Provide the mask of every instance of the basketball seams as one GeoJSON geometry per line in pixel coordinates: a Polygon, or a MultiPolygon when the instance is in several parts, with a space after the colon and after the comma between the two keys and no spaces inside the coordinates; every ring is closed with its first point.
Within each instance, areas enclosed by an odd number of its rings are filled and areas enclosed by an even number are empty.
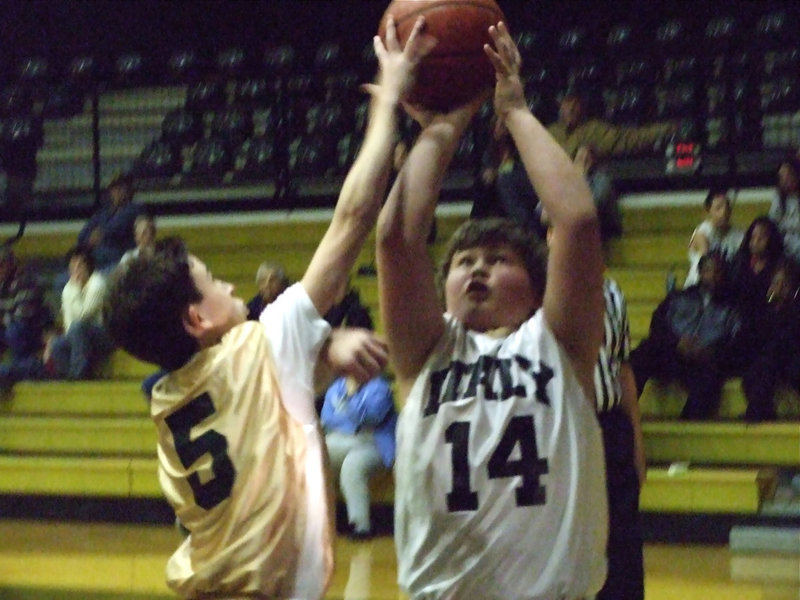
{"type": "MultiPolygon", "coordinates": [[[[494,18],[488,23],[495,24],[504,17],[503,13],[497,9],[497,5],[491,5],[480,0],[431,0],[423,4],[416,0],[395,0],[392,4],[404,5],[421,4],[418,8],[402,13],[400,17],[395,16],[395,23],[399,38],[404,40],[419,15],[426,17],[426,13],[434,13],[457,8],[462,9],[466,8],[494,15],[494,18]],[[406,24],[409,28],[408,32],[401,30],[406,24]]],[[[385,34],[385,15],[379,25],[379,35],[383,38],[385,34]]]]}
{"type": "Polygon", "coordinates": [[[394,17],[398,39],[401,45],[407,41],[419,16],[426,17],[428,32],[439,40],[439,44],[420,63],[415,84],[409,94],[409,100],[435,110],[446,110],[465,102],[485,88],[494,84],[494,70],[483,49],[485,44],[491,44],[491,38],[488,32],[490,26],[506,18],[495,0],[393,0],[387,7],[378,29],[378,34],[385,41],[385,25],[389,13],[394,17]]]}
{"type": "MultiPolygon", "coordinates": [[[[492,6],[487,6],[487,4],[478,0],[457,0],[436,2],[432,0],[432,2],[426,3],[411,12],[406,12],[399,18],[395,18],[395,22],[398,29],[400,25],[408,20],[413,18],[412,26],[416,19],[416,17],[427,13],[450,9],[457,7],[461,9],[467,7],[496,15],[499,20],[503,15],[492,6]]],[[[410,3],[416,0],[406,0],[410,3]]],[[[494,21],[494,25],[498,21],[494,21]]],[[[382,22],[381,27],[384,26],[382,22]]]]}

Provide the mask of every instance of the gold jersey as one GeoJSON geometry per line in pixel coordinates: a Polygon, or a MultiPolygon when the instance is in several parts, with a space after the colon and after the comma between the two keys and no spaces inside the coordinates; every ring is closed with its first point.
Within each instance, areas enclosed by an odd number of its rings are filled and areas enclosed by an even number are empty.
{"type": "Polygon", "coordinates": [[[186,598],[321,598],[332,573],[332,526],[330,493],[326,483],[324,443],[314,409],[313,372],[318,353],[331,328],[321,319],[301,285],[296,283],[263,312],[260,322],[249,321],[227,332],[219,344],[198,353],[184,366],[161,379],[153,389],[151,413],[158,430],[159,480],[164,493],[189,534],[167,563],[167,583],[172,589],[186,598]]]}

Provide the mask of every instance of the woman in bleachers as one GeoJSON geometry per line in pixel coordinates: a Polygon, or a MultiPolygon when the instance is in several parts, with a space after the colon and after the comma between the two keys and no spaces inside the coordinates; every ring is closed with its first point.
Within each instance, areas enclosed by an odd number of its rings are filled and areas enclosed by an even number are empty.
{"type": "Polygon", "coordinates": [[[135,258],[142,252],[152,252],[155,247],[157,232],[157,225],[154,217],[147,213],[142,213],[135,218],[133,226],[133,233],[136,246],[132,249],[125,252],[120,259],[119,264],[123,265],[135,258]]]}
{"type": "Polygon", "coordinates": [[[731,292],[745,320],[752,321],[766,309],[767,293],[776,266],[783,256],[783,246],[782,237],[776,224],[766,216],[755,218],[748,228],[740,247],[731,264],[729,282],[731,292]]]}
{"type": "Polygon", "coordinates": [[[756,327],[761,343],[754,359],[744,372],[742,381],[747,403],[747,408],[744,416],[746,421],[755,422],[777,419],[775,392],[779,385],[787,385],[800,392],[800,304],[798,300],[798,268],[792,261],[783,260],[776,266],[766,296],[766,309],[758,316],[756,327]]]}
{"type": "Polygon", "coordinates": [[[776,222],[783,238],[786,255],[796,262],[800,262],[800,157],[793,155],[783,160],[779,166],[777,173],[777,183],[775,193],[769,211],[769,217],[776,222]]]}

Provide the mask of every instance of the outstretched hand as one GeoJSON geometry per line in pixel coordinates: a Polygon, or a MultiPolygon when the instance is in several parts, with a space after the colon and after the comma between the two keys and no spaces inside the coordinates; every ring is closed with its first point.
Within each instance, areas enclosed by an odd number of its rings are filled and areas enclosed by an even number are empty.
{"type": "Polygon", "coordinates": [[[424,33],[425,23],[424,17],[419,16],[403,48],[397,37],[396,25],[393,17],[388,16],[386,27],[386,41],[385,45],[379,36],[375,36],[373,40],[374,50],[379,63],[380,71],[377,84],[364,84],[361,89],[376,96],[380,95],[392,101],[399,101],[406,95],[413,85],[417,65],[437,45],[437,40],[433,37],[424,33]]]}
{"type": "Polygon", "coordinates": [[[335,373],[350,376],[360,383],[364,383],[382,372],[388,361],[387,347],[385,342],[368,329],[343,327],[333,329],[322,358],[330,369],[335,373]]]}
{"type": "Polygon", "coordinates": [[[496,80],[494,103],[496,112],[501,119],[505,118],[511,110],[518,108],[526,108],[527,106],[524,94],[524,88],[520,77],[521,57],[517,47],[504,23],[500,21],[497,25],[489,28],[489,33],[494,43],[494,48],[487,44],[483,46],[485,52],[495,68],[496,80]]]}

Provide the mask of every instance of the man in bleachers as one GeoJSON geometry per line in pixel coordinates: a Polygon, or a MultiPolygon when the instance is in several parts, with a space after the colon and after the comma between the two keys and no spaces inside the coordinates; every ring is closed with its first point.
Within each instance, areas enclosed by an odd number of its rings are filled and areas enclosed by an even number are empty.
{"type": "Polygon", "coordinates": [[[266,261],[260,264],[256,274],[255,280],[258,290],[256,294],[250,300],[247,304],[248,312],[248,320],[258,320],[263,309],[278,297],[291,283],[282,266],[277,263],[266,261]]]}
{"type": "Polygon", "coordinates": [[[723,260],[719,255],[711,253],[703,256],[699,263],[700,280],[698,284],[670,294],[656,309],[652,317],[649,334],[629,356],[636,380],[637,391],[640,396],[647,381],[652,378],[664,381],[677,380],[687,389],[688,397],[680,418],[693,420],[714,418],[720,402],[722,386],[736,350],[736,343],[742,329],[742,319],[734,304],[725,296],[725,272],[723,260]]]}
{"type": "Polygon", "coordinates": [[[45,331],[52,325],[52,315],[46,303],[43,291],[31,271],[22,267],[9,247],[1,247],[0,252],[0,354],[8,352],[6,359],[0,366],[0,395],[6,394],[17,381],[25,379],[36,379],[42,376],[42,355],[45,331]]]}
{"type": "Polygon", "coordinates": [[[88,379],[94,375],[97,367],[109,356],[113,349],[113,343],[103,321],[102,311],[107,291],[106,277],[96,269],[90,249],[82,245],[71,249],[68,255],[70,278],[62,291],[62,305],[61,309],[64,333],[49,340],[45,355],[49,373],[55,377],[71,379],[88,379]]]}
{"type": "Polygon", "coordinates": [[[608,122],[589,117],[587,108],[589,104],[588,90],[577,86],[570,86],[560,99],[558,120],[548,126],[548,131],[569,155],[574,158],[579,147],[583,145],[592,145],[601,156],[618,156],[651,151],[657,147],[661,147],[669,136],[678,129],[674,122],[658,123],[640,127],[618,127],[608,122]]]}
{"type": "Polygon", "coordinates": [[[118,174],[112,178],[108,188],[109,201],[91,216],[80,232],[78,238],[78,244],[90,247],[97,270],[105,273],[117,265],[126,251],[133,249],[136,245],[134,237],[134,224],[138,216],[144,212],[144,208],[133,202],[134,188],[132,176],[128,174],[118,174]]]}

